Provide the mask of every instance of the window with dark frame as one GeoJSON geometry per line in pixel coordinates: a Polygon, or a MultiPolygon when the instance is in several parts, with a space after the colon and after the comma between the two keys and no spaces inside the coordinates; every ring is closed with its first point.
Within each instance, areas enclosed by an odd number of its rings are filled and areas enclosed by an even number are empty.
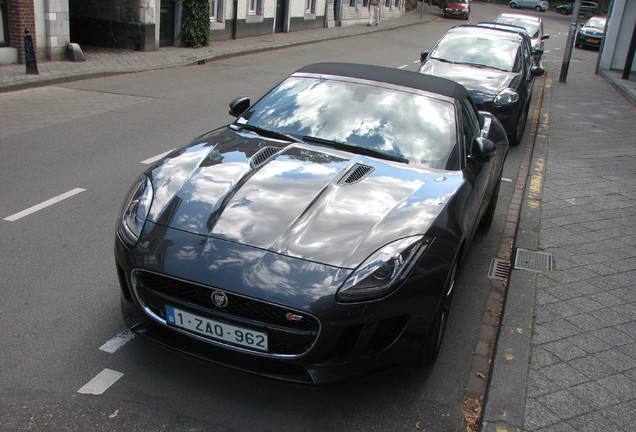
{"type": "Polygon", "coordinates": [[[9,45],[8,34],[8,28],[6,10],[6,3],[4,0],[0,0],[0,47],[9,45]]]}

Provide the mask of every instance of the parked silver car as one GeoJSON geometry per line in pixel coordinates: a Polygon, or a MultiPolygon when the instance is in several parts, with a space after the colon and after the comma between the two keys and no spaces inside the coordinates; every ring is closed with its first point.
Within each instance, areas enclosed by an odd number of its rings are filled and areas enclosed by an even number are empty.
{"type": "Polygon", "coordinates": [[[525,14],[503,12],[498,15],[494,22],[498,23],[512,25],[522,27],[526,30],[532,42],[533,56],[535,65],[539,66],[544,47],[544,40],[548,39],[550,36],[544,33],[542,18],[539,17],[525,14]]]}
{"type": "Polygon", "coordinates": [[[537,11],[544,12],[547,10],[549,5],[547,0],[512,0],[509,2],[509,6],[514,9],[515,8],[524,8],[533,9],[537,11]]]}

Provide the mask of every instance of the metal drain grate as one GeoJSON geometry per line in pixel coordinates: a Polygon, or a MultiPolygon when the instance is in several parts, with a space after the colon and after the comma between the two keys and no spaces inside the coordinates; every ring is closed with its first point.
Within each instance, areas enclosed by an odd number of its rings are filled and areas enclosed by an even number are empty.
{"type": "Polygon", "coordinates": [[[493,258],[491,262],[490,268],[489,270],[488,277],[492,279],[507,279],[510,275],[511,270],[509,262],[498,258],[493,258]]]}
{"type": "Polygon", "coordinates": [[[514,269],[526,270],[545,273],[546,272],[551,272],[553,268],[553,258],[551,254],[530,251],[518,248],[516,251],[514,263],[514,269]]]}

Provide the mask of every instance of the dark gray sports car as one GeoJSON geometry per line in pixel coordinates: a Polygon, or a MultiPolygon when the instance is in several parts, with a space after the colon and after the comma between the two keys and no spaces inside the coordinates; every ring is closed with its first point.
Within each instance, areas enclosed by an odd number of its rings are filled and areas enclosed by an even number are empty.
{"type": "Polygon", "coordinates": [[[402,70],[355,64],[319,63],[298,70],[251,106],[248,98],[233,100],[230,113],[238,117],[234,123],[208,133],[168,155],[145,172],[132,189],[119,218],[115,246],[115,255],[125,321],[132,330],[179,351],[236,368],[297,382],[322,383],[359,375],[389,364],[407,362],[432,363],[439,350],[449,310],[456,270],[478,226],[488,226],[493,218],[508,142],[503,127],[490,113],[479,113],[465,88],[453,81],[402,70]]]}

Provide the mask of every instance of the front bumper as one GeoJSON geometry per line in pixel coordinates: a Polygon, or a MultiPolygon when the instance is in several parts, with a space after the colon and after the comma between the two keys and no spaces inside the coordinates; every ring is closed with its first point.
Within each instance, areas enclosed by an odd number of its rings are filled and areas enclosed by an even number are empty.
{"type": "MultiPolygon", "coordinates": [[[[117,238],[115,248],[116,264],[121,290],[122,311],[127,325],[136,333],[177,351],[222,365],[271,377],[295,382],[321,384],[363,375],[388,365],[413,362],[418,356],[438,305],[452,257],[432,254],[425,259],[429,264],[415,269],[419,283],[407,281],[389,297],[378,301],[353,304],[338,303],[332,293],[305,303],[296,299],[287,304],[245,294],[247,289],[235,280],[238,291],[220,287],[231,296],[230,303],[236,305],[236,309],[219,309],[212,304],[210,294],[219,280],[197,280],[186,264],[181,268],[171,266],[169,276],[164,268],[155,264],[156,258],[149,255],[140,246],[130,250],[117,238]],[[170,325],[166,322],[165,309],[168,304],[204,317],[267,333],[271,342],[268,352],[261,352],[204,337],[170,325]],[[288,312],[304,317],[301,323],[284,319],[288,312]],[[421,277],[426,277],[428,286],[422,289],[421,277]]],[[[163,237],[178,249],[200,243],[202,238],[174,230],[163,237]]],[[[450,250],[442,239],[427,251],[443,246],[440,250],[450,250]]]]}
{"type": "Polygon", "coordinates": [[[600,48],[602,38],[594,36],[590,36],[578,34],[576,38],[576,42],[575,45],[578,46],[582,46],[596,48],[600,48]]]}

